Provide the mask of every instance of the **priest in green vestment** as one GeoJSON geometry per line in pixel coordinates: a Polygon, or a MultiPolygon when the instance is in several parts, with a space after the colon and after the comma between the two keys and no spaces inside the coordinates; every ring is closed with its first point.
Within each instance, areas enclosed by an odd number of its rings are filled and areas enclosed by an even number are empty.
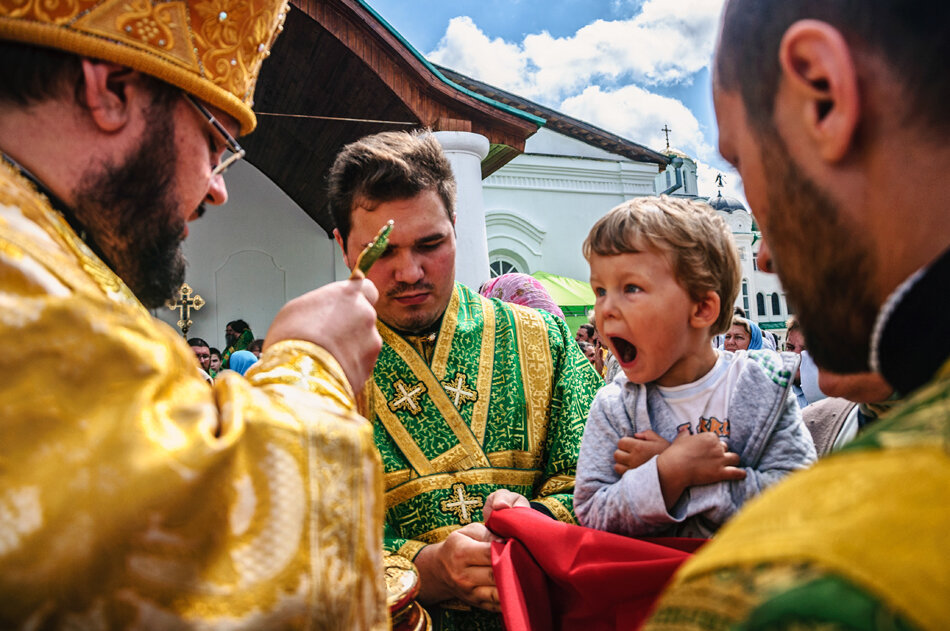
{"type": "Polygon", "coordinates": [[[531,506],[555,519],[574,523],[573,492],[577,454],[590,403],[601,382],[561,319],[544,312],[487,298],[454,281],[456,248],[454,203],[455,183],[450,166],[432,134],[395,132],[367,137],[343,149],[330,173],[330,205],[337,227],[334,234],[351,269],[362,249],[390,218],[395,222],[386,251],[367,274],[381,292],[376,307],[383,346],[362,406],[374,424],[374,435],[384,463],[386,498],[384,546],[416,563],[422,578],[420,598],[432,615],[437,629],[502,629],[490,563],[491,534],[483,523],[494,506],[531,506]]]}

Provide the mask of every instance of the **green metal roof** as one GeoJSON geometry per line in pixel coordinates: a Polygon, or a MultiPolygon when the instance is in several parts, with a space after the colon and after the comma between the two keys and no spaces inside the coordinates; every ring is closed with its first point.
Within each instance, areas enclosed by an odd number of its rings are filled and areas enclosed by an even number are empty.
{"type": "Polygon", "coordinates": [[[499,102],[472,91],[458,84],[444,76],[439,70],[420,53],[392,26],[383,18],[364,0],[356,0],[363,7],[396,38],[431,72],[444,83],[452,88],[488,105],[533,123],[540,127],[545,125],[546,120],[540,117],[499,102]]]}

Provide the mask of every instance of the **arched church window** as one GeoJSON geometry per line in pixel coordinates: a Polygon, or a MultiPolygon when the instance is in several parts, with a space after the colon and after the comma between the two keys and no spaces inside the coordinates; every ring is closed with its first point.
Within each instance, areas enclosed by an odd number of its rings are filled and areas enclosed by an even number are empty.
{"type": "Polygon", "coordinates": [[[514,263],[506,259],[499,258],[490,263],[490,270],[491,278],[495,278],[504,274],[513,273],[519,273],[520,271],[514,263]]]}
{"type": "Polygon", "coordinates": [[[748,281],[743,279],[741,288],[742,292],[743,309],[747,315],[751,315],[750,313],[749,290],[748,281]]]}
{"type": "Polygon", "coordinates": [[[765,301],[765,297],[763,293],[759,292],[756,296],[757,311],[757,315],[762,316],[766,315],[765,301]]]}
{"type": "Polygon", "coordinates": [[[772,293],[771,295],[772,311],[773,315],[781,315],[781,308],[780,301],[779,297],[777,293],[772,293]]]}

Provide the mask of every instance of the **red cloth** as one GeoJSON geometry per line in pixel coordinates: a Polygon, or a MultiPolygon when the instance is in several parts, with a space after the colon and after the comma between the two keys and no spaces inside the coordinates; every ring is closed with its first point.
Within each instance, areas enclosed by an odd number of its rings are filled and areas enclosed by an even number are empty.
{"type": "Polygon", "coordinates": [[[611,631],[636,629],[645,621],[656,599],[679,565],[706,541],[701,539],[669,538],[635,539],[559,522],[529,508],[511,508],[493,512],[487,524],[490,531],[507,540],[492,542],[492,567],[500,595],[502,613],[508,631],[553,630],[611,631]]]}

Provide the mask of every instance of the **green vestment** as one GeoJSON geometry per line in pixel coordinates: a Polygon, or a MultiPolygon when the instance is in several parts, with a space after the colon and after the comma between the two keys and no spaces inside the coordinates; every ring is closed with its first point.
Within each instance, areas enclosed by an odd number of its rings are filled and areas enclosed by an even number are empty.
{"type": "MultiPolygon", "coordinates": [[[[573,523],[573,489],[577,456],[588,410],[601,381],[574,341],[565,323],[551,314],[482,297],[457,283],[428,361],[408,341],[378,321],[384,344],[374,371],[370,415],[384,466],[386,494],[385,548],[412,560],[426,544],[443,541],[450,532],[468,523],[481,521],[484,501],[493,490],[504,488],[520,493],[558,519],[573,523]]],[[[500,615],[448,604],[431,612],[441,620],[442,629],[502,629],[500,615]]]]}

